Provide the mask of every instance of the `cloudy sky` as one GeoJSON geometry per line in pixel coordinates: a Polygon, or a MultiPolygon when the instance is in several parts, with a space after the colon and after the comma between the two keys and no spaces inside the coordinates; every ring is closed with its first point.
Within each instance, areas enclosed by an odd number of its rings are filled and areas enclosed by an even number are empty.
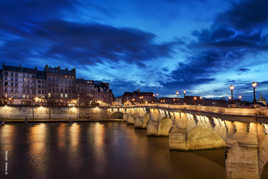
{"type": "Polygon", "coordinates": [[[152,91],[158,93],[162,96],[172,96],[178,90],[186,89],[189,94],[210,97],[229,96],[229,84],[235,85],[235,96],[242,95],[245,99],[252,100],[251,81],[259,82],[258,93],[268,98],[268,0],[262,0],[113,0],[0,0],[0,62],[10,65],[35,66],[41,69],[47,64],[54,66],[59,66],[77,69],[78,77],[109,82],[116,96],[120,95],[125,91],[132,91],[138,89],[145,91],[152,91]]]}

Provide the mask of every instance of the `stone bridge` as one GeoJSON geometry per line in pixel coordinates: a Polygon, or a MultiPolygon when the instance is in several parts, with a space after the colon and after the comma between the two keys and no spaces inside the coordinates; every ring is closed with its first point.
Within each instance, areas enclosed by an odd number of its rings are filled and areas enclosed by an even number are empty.
{"type": "Polygon", "coordinates": [[[228,178],[234,179],[243,178],[260,178],[264,167],[268,160],[268,117],[268,112],[266,108],[261,109],[253,108],[231,108],[199,106],[175,105],[152,105],[150,106],[109,107],[107,110],[110,115],[114,113],[122,113],[124,121],[135,126],[135,128],[143,128],[147,130],[147,135],[154,136],[168,136],[170,150],[179,150],[188,151],[221,148],[226,148],[226,170],[228,178]]]}

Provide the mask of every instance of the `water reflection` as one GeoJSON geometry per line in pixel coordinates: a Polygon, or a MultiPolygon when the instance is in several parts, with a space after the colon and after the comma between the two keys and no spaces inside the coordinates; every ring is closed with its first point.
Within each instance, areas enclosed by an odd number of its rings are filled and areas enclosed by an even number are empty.
{"type": "Polygon", "coordinates": [[[5,124],[7,125],[0,126],[0,146],[1,150],[6,151],[10,151],[14,150],[14,142],[16,135],[16,129],[14,125],[13,125],[5,124]]]}
{"type": "Polygon", "coordinates": [[[95,165],[96,171],[95,171],[97,175],[104,175],[106,163],[106,152],[104,144],[105,142],[105,132],[104,125],[99,123],[96,123],[94,127],[94,154],[96,158],[96,163],[95,165]]]}
{"type": "Polygon", "coordinates": [[[61,123],[61,125],[60,123],[57,129],[57,136],[58,140],[57,141],[58,149],[62,152],[63,152],[65,147],[66,147],[66,142],[67,136],[66,136],[67,134],[66,133],[67,129],[65,128],[67,128],[65,123],[61,123]]]}
{"type": "Polygon", "coordinates": [[[70,127],[69,128],[69,136],[70,146],[68,146],[69,148],[69,153],[68,151],[70,165],[71,165],[73,169],[79,169],[81,166],[81,160],[82,160],[80,152],[80,125],[76,123],[72,123],[70,127]]]}
{"type": "Polygon", "coordinates": [[[45,124],[38,124],[30,127],[29,136],[28,135],[29,147],[29,156],[30,160],[33,170],[34,173],[33,173],[36,178],[45,178],[47,177],[48,163],[48,152],[49,152],[47,148],[48,141],[47,134],[47,127],[49,127],[45,124]]]}
{"type": "MultiPolygon", "coordinates": [[[[75,123],[71,124],[63,123],[54,124],[49,124],[26,125],[18,124],[11,124],[0,127],[0,153],[3,154],[5,150],[13,150],[10,154],[9,177],[26,179],[45,178],[69,179],[74,178],[84,179],[85,178],[153,178],[184,178],[191,179],[196,178],[200,179],[215,178],[220,179],[227,178],[259,178],[257,177],[267,178],[268,169],[265,165],[268,159],[268,139],[265,133],[261,134],[265,126],[261,125],[250,124],[248,131],[258,132],[258,141],[261,141],[258,146],[254,145],[254,137],[248,137],[248,134],[243,133],[242,138],[238,138],[230,144],[224,159],[224,149],[216,150],[189,152],[169,152],[168,137],[146,137],[146,130],[137,130],[130,126],[120,123],[75,123]],[[251,145],[246,145],[246,142],[251,145]]],[[[2,156],[0,154],[0,164],[2,156]]],[[[243,130],[239,128],[237,131],[243,130]]]]}

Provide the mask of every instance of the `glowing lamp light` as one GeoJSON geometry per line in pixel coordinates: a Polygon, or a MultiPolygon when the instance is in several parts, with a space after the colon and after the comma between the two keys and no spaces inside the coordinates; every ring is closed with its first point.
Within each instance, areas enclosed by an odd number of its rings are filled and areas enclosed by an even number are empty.
{"type": "Polygon", "coordinates": [[[258,84],[256,83],[258,82],[252,82],[252,87],[255,88],[256,88],[258,84]]]}
{"type": "Polygon", "coordinates": [[[41,106],[37,108],[39,112],[40,111],[44,111],[46,109],[42,106],[41,106]]]}
{"type": "Polygon", "coordinates": [[[70,108],[71,112],[77,113],[75,112],[77,112],[77,108],[76,107],[72,107],[70,108]]]}
{"type": "Polygon", "coordinates": [[[242,96],[237,97],[239,98],[240,101],[242,98],[242,96]]]}
{"type": "Polygon", "coordinates": [[[100,111],[100,108],[99,107],[95,107],[94,109],[93,107],[93,111],[98,112],[100,111]]]}
{"type": "Polygon", "coordinates": [[[231,91],[235,89],[235,86],[234,85],[230,85],[230,87],[229,87],[231,91]]]}
{"type": "Polygon", "coordinates": [[[176,95],[179,95],[179,91],[176,91],[176,95]]]}
{"type": "Polygon", "coordinates": [[[9,106],[5,105],[3,108],[5,112],[10,112],[10,108],[11,109],[9,106]]]}
{"type": "Polygon", "coordinates": [[[36,97],[34,99],[35,102],[39,102],[40,100],[40,98],[36,97]]]}

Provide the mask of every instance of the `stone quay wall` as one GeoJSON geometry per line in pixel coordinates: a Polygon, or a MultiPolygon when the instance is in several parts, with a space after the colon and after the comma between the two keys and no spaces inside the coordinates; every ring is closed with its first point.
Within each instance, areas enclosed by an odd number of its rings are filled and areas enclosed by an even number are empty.
{"type": "Polygon", "coordinates": [[[44,106],[37,107],[23,106],[25,107],[19,106],[1,106],[0,109],[0,121],[60,121],[77,120],[84,121],[82,120],[89,121],[99,121],[108,120],[109,116],[108,116],[105,108],[95,107],[88,108],[68,107],[42,107],[44,106]]]}

